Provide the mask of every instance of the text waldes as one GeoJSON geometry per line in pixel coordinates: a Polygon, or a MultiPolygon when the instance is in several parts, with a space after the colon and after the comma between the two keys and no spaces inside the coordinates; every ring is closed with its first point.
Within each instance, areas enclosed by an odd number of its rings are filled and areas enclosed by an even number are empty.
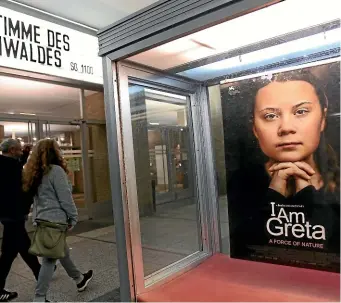
{"type": "Polygon", "coordinates": [[[8,17],[0,15],[0,30],[2,27],[2,35],[0,35],[0,56],[3,57],[13,58],[41,64],[49,66],[62,67],[62,51],[70,51],[70,42],[69,36],[46,28],[45,36],[47,37],[47,41],[45,41],[44,46],[41,43],[42,30],[39,26],[25,23],[25,22],[18,20],[15,21],[8,17]]]}
{"type": "Polygon", "coordinates": [[[275,202],[271,202],[271,217],[267,221],[266,226],[268,233],[273,236],[277,236],[292,237],[300,239],[306,237],[307,239],[322,240],[326,240],[326,234],[324,226],[320,225],[311,225],[309,221],[306,221],[305,214],[302,212],[286,212],[284,208],[280,206],[278,213],[276,213],[275,202]]]}

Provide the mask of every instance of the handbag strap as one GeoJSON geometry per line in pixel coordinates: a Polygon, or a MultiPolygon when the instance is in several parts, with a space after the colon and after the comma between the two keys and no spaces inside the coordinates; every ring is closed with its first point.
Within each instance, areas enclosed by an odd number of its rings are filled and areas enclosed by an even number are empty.
{"type": "Polygon", "coordinates": [[[47,227],[60,230],[63,231],[67,231],[68,225],[64,223],[57,223],[44,220],[38,219],[36,221],[38,225],[43,227],[47,227]]]}

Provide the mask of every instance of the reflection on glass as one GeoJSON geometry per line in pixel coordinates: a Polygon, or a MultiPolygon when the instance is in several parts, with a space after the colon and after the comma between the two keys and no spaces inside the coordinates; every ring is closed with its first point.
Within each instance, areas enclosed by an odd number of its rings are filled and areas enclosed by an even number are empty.
{"type": "Polygon", "coordinates": [[[185,189],[189,188],[189,177],[188,175],[189,171],[188,148],[187,143],[189,139],[188,128],[180,127],[182,128],[176,128],[169,132],[170,142],[173,147],[172,152],[172,167],[173,177],[175,181],[173,185],[174,189],[178,190],[185,189]]]}
{"type": "Polygon", "coordinates": [[[142,246],[143,252],[144,271],[146,276],[171,264],[201,249],[199,238],[197,218],[197,207],[193,189],[193,177],[190,164],[193,160],[189,151],[190,143],[190,132],[187,124],[188,108],[187,97],[144,88],[139,86],[129,86],[132,121],[132,125],[135,166],[142,246]]]}
{"type": "MultiPolygon", "coordinates": [[[[219,203],[220,232],[221,236],[221,253],[230,254],[229,224],[228,215],[227,198],[226,191],[227,193],[226,176],[225,153],[224,138],[223,115],[221,97],[221,89],[220,85],[208,87],[209,94],[210,110],[210,114],[212,130],[212,134],[216,172],[216,178],[218,187],[219,203]]],[[[230,166],[233,166],[233,163],[229,163],[230,166]]],[[[231,115],[230,119],[234,119],[231,115]]],[[[237,147],[237,144],[233,145],[237,147]]]]}
{"type": "Polygon", "coordinates": [[[149,147],[150,169],[150,174],[153,182],[155,182],[155,189],[158,194],[168,192],[169,188],[168,170],[167,163],[167,145],[163,144],[165,143],[162,137],[162,133],[160,129],[148,129],[148,143],[149,147]]]}

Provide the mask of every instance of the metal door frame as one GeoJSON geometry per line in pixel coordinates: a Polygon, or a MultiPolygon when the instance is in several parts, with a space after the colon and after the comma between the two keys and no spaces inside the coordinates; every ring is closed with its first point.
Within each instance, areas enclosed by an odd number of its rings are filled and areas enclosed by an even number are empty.
{"type": "MultiPolygon", "coordinates": [[[[114,91],[111,97],[118,96],[118,101],[114,100],[116,116],[114,118],[107,115],[108,123],[113,119],[117,119],[118,123],[117,133],[118,139],[118,154],[120,161],[120,170],[122,194],[122,202],[125,231],[125,249],[128,271],[125,275],[129,277],[130,292],[134,298],[148,288],[165,282],[196,266],[220,249],[219,238],[217,201],[218,197],[215,181],[211,134],[207,93],[207,89],[199,83],[181,78],[170,76],[126,62],[120,62],[113,66],[113,83],[112,87],[114,91]],[[145,278],[144,276],[141,239],[137,198],[136,177],[135,171],[134,154],[131,119],[131,113],[129,93],[129,83],[179,94],[186,95],[190,98],[190,116],[188,120],[189,129],[193,129],[193,136],[195,144],[193,148],[195,161],[194,169],[196,177],[195,182],[195,194],[198,201],[199,211],[199,223],[201,234],[202,250],[192,254],[185,258],[160,270],[145,278]]],[[[106,114],[110,111],[106,110],[106,114]]]]}

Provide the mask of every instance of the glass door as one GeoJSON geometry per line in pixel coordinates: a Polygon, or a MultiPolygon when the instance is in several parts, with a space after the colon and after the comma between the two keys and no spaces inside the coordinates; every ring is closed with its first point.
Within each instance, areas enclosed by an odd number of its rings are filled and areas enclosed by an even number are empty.
{"type": "MultiPolygon", "coordinates": [[[[84,152],[89,154],[89,150],[83,150],[83,139],[81,127],[82,124],[78,121],[60,120],[57,121],[53,120],[46,120],[42,117],[40,117],[39,124],[40,138],[47,138],[54,139],[59,145],[63,153],[63,156],[67,163],[69,173],[68,177],[73,189],[72,194],[79,213],[80,220],[87,219],[88,213],[87,190],[89,190],[86,185],[86,181],[89,175],[84,168],[84,162],[89,160],[83,157],[84,152]]],[[[91,197],[89,197],[90,202],[91,197]]]]}
{"type": "Polygon", "coordinates": [[[173,188],[177,200],[184,199],[190,197],[193,193],[193,172],[191,162],[192,164],[192,155],[189,144],[190,132],[188,126],[182,126],[180,127],[174,127],[167,129],[168,136],[169,140],[169,144],[171,147],[171,159],[172,183],[173,188]]]}
{"type": "Polygon", "coordinates": [[[150,171],[150,175],[152,187],[153,195],[153,203],[155,203],[155,211],[156,209],[156,205],[161,204],[166,202],[170,202],[175,200],[175,196],[170,185],[170,168],[169,161],[170,163],[169,151],[168,153],[170,147],[167,140],[166,135],[164,131],[161,127],[153,126],[148,126],[148,143],[149,151],[150,171]]]}
{"type": "Polygon", "coordinates": [[[160,126],[148,126],[148,138],[150,165],[150,172],[152,183],[152,188],[155,193],[155,202],[156,206],[165,203],[170,203],[193,196],[193,179],[191,161],[192,163],[192,154],[189,153],[190,132],[187,126],[171,126],[164,125],[160,126]]]}
{"type": "Polygon", "coordinates": [[[22,146],[29,145],[34,145],[37,141],[39,137],[38,134],[38,121],[35,117],[20,115],[14,115],[2,114],[0,117],[0,142],[5,139],[10,138],[17,139],[21,142],[22,146]]]}
{"type": "Polygon", "coordinates": [[[207,201],[216,199],[213,167],[209,167],[203,158],[211,158],[209,125],[204,122],[209,117],[205,90],[197,83],[156,73],[127,63],[119,63],[114,75],[120,74],[120,81],[116,92],[120,97],[116,105],[119,124],[122,191],[124,201],[123,206],[129,215],[125,217],[129,247],[127,247],[128,258],[132,257],[131,276],[134,280],[135,294],[140,293],[156,283],[161,283],[193,267],[211,255],[217,249],[218,229],[207,222],[210,215],[213,223],[217,221],[217,211],[207,206],[207,201]],[[199,105],[198,100],[202,101],[204,106],[199,105]]]}

